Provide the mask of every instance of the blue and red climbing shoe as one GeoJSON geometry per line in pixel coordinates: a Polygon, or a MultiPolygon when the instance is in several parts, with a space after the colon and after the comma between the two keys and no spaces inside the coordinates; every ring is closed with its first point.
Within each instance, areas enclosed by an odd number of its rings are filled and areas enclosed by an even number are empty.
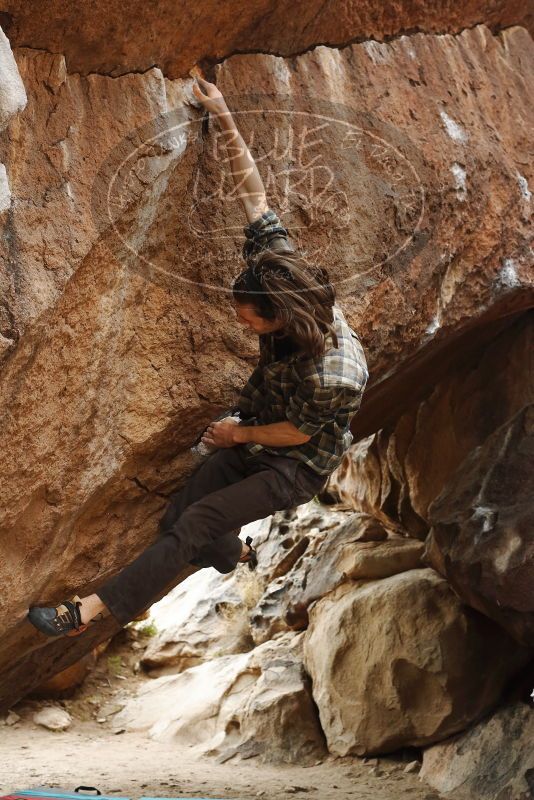
{"type": "Polygon", "coordinates": [[[84,632],[90,625],[82,623],[80,610],[81,600],[77,595],[72,598],[65,601],[56,607],[34,607],[29,610],[28,617],[29,621],[41,632],[48,636],[77,636],[84,632]]]}

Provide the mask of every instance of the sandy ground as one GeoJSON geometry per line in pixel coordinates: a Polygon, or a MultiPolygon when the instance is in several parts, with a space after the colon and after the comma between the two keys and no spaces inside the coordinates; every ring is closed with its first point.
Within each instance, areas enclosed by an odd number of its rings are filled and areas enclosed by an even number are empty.
{"type": "Polygon", "coordinates": [[[135,734],[110,735],[93,723],[74,724],[68,732],[53,733],[28,723],[19,723],[13,729],[2,730],[0,748],[0,787],[4,793],[23,788],[51,787],[71,791],[80,785],[97,786],[102,793],[130,796],[236,798],[293,798],[297,795],[330,800],[342,798],[357,798],[377,800],[398,800],[405,797],[414,800],[433,799],[439,797],[414,775],[406,774],[392,762],[381,760],[377,771],[371,764],[366,766],[356,759],[328,760],[317,766],[309,767],[261,765],[252,760],[235,764],[220,765],[208,759],[195,760],[186,750],[166,747],[135,734]]]}
{"type": "Polygon", "coordinates": [[[221,763],[209,758],[199,758],[186,748],[156,742],[141,734],[126,732],[116,734],[112,729],[113,703],[136,690],[138,684],[151,679],[135,668],[143,645],[136,632],[124,631],[109,647],[85,681],[71,698],[59,701],[25,700],[12,708],[21,718],[15,725],[0,727],[0,795],[18,790],[42,787],[55,788],[71,792],[79,785],[95,786],[104,794],[140,797],[264,798],[281,800],[298,796],[327,800],[346,798],[368,800],[438,800],[439,795],[414,774],[404,773],[404,767],[418,755],[416,751],[400,753],[397,757],[365,760],[356,758],[337,759],[330,757],[310,767],[261,764],[255,759],[221,763]],[[52,732],[33,723],[33,714],[45,705],[62,705],[74,718],[71,726],[66,732],[52,732]],[[132,650],[133,639],[139,641],[132,650]]]}

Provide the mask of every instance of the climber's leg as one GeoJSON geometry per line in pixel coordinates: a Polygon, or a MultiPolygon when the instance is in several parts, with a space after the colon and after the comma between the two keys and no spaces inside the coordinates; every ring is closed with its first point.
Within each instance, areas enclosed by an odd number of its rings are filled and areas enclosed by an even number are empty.
{"type": "MultiPolygon", "coordinates": [[[[230,448],[221,448],[212,454],[194,470],[180,489],[170,496],[167,508],[159,523],[159,531],[161,535],[167,535],[172,532],[172,526],[187,507],[207,494],[244,478],[247,473],[247,464],[246,453],[243,447],[238,446],[230,448]]],[[[210,545],[201,549],[198,555],[192,562],[195,566],[204,567],[212,566],[222,573],[229,572],[234,566],[229,567],[225,558],[221,553],[234,552],[239,545],[239,527],[219,539],[216,545],[210,545]]]]}
{"type": "Polygon", "coordinates": [[[170,496],[167,508],[159,523],[159,532],[163,534],[168,533],[181,514],[187,507],[207,494],[243,479],[247,473],[245,457],[242,447],[237,446],[229,448],[221,448],[214,452],[191,473],[182,487],[170,496]]]}
{"type": "MultiPolygon", "coordinates": [[[[297,460],[271,454],[265,451],[252,455],[242,446],[218,450],[188,478],[187,483],[170,498],[170,503],[160,523],[160,533],[165,534],[172,532],[172,526],[186,507],[204,495],[262,469],[271,468],[279,472],[282,483],[293,490],[292,504],[297,505],[310,499],[325,483],[327,476],[319,476],[297,460]]],[[[237,528],[203,547],[192,563],[202,567],[211,566],[223,573],[228,573],[236,567],[226,554],[234,552],[241,529],[237,528]]]]}
{"type": "MultiPolygon", "coordinates": [[[[122,625],[140,614],[167,587],[186,565],[199,555],[204,548],[210,548],[228,534],[245,524],[264,518],[278,510],[289,507],[293,504],[295,487],[288,487],[284,472],[256,461],[253,473],[241,480],[205,495],[185,508],[177,520],[167,527],[167,535],[162,536],[129,565],[108,581],[96,592],[106,606],[122,625]]],[[[224,554],[218,553],[228,569],[235,568],[242,551],[242,541],[234,536],[224,554]]]]}
{"type": "MultiPolygon", "coordinates": [[[[160,535],[168,535],[172,530],[172,526],[187,507],[207,494],[244,478],[247,475],[241,448],[221,448],[213,453],[192,471],[181,488],[170,495],[168,505],[159,523],[158,528],[160,535]]],[[[97,593],[81,599],[82,604],[80,610],[83,622],[88,622],[99,613],[108,614],[109,610],[97,593]]],[[[228,568],[226,560],[221,561],[215,548],[207,548],[199,551],[198,559],[192,560],[200,565],[219,567],[221,572],[227,572],[236,567],[228,568]]],[[[241,548],[241,554],[245,555],[248,547],[239,539],[240,527],[221,537],[220,547],[226,552],[235,553],[237,548],[241,548]]],[[[106,593],[103,586],[101,592],[106,593]]]]}

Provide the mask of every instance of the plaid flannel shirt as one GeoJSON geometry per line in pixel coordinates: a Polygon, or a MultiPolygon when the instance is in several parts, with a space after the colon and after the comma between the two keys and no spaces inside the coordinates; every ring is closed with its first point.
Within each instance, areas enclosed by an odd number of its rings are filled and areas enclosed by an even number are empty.
{"type": "Polygon", "coordinates": [[[258,219],[244,227],[244,231],[246,239],[243,246],[243,256],[245,260],[249,265],[253,262],[255,257],[265,248],[270,248],[279,251],[293,251],[294,249],[288,238],[288,231],[282,224],[279,217],[272,209],[267,209],[258,219]]]}
{"type": "MultiPolygon", "coordinates": [[[[312,438],[303,444],[272,447],[250,442],[243,445],[252,455],[263,450],[279,455],[283,455],[301,460],[317,473],[327,475],[337,467],[353,439],[350,427],[351,418],[357,413],[369,375],[364,351],[358,336],[349,326],[340,307],[333,306],[334,324],[339,346],[334,348],[331,332],[326,337],[324,354],[315,358],[296,352],[276,359],[272,333],[260,335],[260,356],[258,364],[242,390],[236,406],[248,424],[264,425],[288,420],[299,430],[312,438]]],[[[275,212],[270,209],[257,220],[245,227],[247,256],[253,256],[272,242],[273,237],[280,239],[280,221],[275,212]]]]}

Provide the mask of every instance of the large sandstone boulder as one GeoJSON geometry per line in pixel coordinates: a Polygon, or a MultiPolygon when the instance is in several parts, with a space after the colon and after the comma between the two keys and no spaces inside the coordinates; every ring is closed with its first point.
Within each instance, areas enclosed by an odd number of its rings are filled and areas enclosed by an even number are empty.
{"type": "MultiPolygon", "coordinates": [[[[0,345],[2,349],[0,525],[5,548],[0,566],[0,707],[5,708],[29,689],[111,634],[105,625],[79,643],[45,642],[24,623],[28,605],[91,591],[152,541],[168,496],[193,469],[189,448],[199,428],[233,402],[257,355],[257,340],[248,340],[232,321],[228,287],[240,269],[243,215],[228,190],[226,164],[220,159],[216,129],[191,102],[189,80],[166,77],[159,67],[115,77],[73,71],[51,40],[46,49],[16,48],[13,52],[29,102],[10,120],[0,142],[0,161],[5,164],[11,197],[0,246],[0,345]]],[[[479,26],[456,35],[413,34],[382,43],[371,41],[334,48],[319,46],[288,59],[259,53],[234,55],[217,65],[213,75],[233,106],[269,187],[269,197],[300,244],[327,265],[350,323],[363,336],[372,379],[354,427],[356,439],[392,424],[468,352],[467,334],[476,346],[530,305],[529,211],[532,182],[530,157],[532,40],[525,28],[512,27],[494,35],[488,27],[479,26]]],[[[457,30],[465,14],[447,7],[428,30],[457,30]]],[[[385,24],[397,10],[381,15],[373,27],[380,36],[404,26],[385,24]]],[[[68,21],[58,27],[60,41],[73,52],[76,40],[62,34],[68,21]]],[[[498,25],[511,15],[488,10],[488,22],[498,25]]],[[[479,19],[486,6],[473,5],[467,18],[479,19]]],[[[18,20],[19,4],[4,23],[18,20]]],[[[423,28],[421,6],[414,24],[423,28]]],[[[27,46],[33,23],[22,34],[27,46]]]]}
{"type": "Polygon", "coordinates": [[[140,663],[153,675],[175,673],[216,656],[249,651],[255,645],[267,641],[280,632],[305,629],[308,622],[307,608],[312,603],[349,579],[377,579],[422,566],[423,543],[386,530],[379,521],[361,513],[339,513],[311,502],[294,509],[280,512],[258,524],[253,534],[258,553],[258,569],[253,572],[241,567],[230,575],[221,575],[214,570],[196,573],[151,608],[150,617],[159,632],[150,642],[140,663]]]}
{"type": "Polygon", "coordinates": [[[528,800],[534,796],[534,710],[525,704],[517,703],[506,706],[487,719],[481,721],[466,732],[425,750],[420,776],[439,791],[441,797],[459,800],[528,800]]]}
{"type": "MultiPolygon", "coordinates": [[[[228,575],[222,575],[212,569],[196,573],[150,609],[150,617],[159,632],[150,642],[141,661],[142,665],[154,675],[178,672],[214,657],[248,651],[256,644],[266,641],[278,632],[306,626],[288,623],[286,611],[294,612],[288,605],[291,601],[305,609],[309,603],[343,580],[344,572],[335,570],[331,552],[333,545],[338,555],[346,551],[340,538],[341,529],[346,530],[350,541],[356,541],[371,525],[355,525],[362,515],[337,513],[311,502],[294,509],[280,512],[242,530],[241,535],[252,534],[258,554],[258,566],[254,572],[243,566],[228,575]],[[315,591],[302,593],[311,568],[315,591]],[[274,591],[279,601],[277,608],[270,602],[274,591]]],[[[395,560],[394,572],[406,567],[406,558],[398,558],[400,549],[397,545],[389,551],[390,564],[395,560]]],[[[376,524],[372,535],[387,536],[385,530],[376,524]]],[[[401,540],[406,549],[410,550],[410,540],[401,540]]],[[[415,542],[420,556],[423,548],[421,543],[415,542]]],[[[379,561],[376,557],[369,553],[370,560],[379,561]]]]}
{"type": "Polygon", "coordinates": [[[177,675],[159,677],[144,686],[113,720],[118,728],[143,732],[159,741],[193,746],[195,752],[212,754],[224,761],[236,756],[246,758],[257,756],[266,761],[308,763],[324,752],[324,741],[301,660],[302,634],[285,634],[273,641],[261,645],[251,652],[220,657],[191,668],[177,675]]]}
{"type": "Polygon", "coordinates": [[[427,538],[426,559],[448,579],[464,601],[498,621],[520,640],[534,645],[534,519],[533,515],[534,473],[532,354],[534,350],[534,319],[530,312],[497,336],[485,349],[439,381],[425,400],[401,416],[392,430],[383,430],[355,444],[326,488],[340,507],[385,515],[416,537],[427,538]]]}
{"type": "Polygon", "coordinates": [[[464,728],[490,708],[498,699],[506,679],[528,660],[528,653],[495,624],[476,612],[463,606],[445,581],[431,569],[419,569],[364,584],[346,584],[317,603],[312,609],[304,646],[305,664],[312,678],[313,693],[330,751],[336,755],[385,753],[406,746],[419,746],[438,741],[464,728]]]}
{"type": "Polygon", "coordinates": [[[378,578],[421,566],[421,558],[424,547],[420,541],[398,536],[369,515],[354,513],[338,513],[311,501],[295,509],[280,512],[242,531],[253,535],[258,554],[258,568],[253,572],[241,567],[230,575],[222,575],[214,570],[200,571],[178,586],[151,608],[150,617],[159,632],[151,640],[140,662],[153,676],[178,672],[216,656],[247,651],[282,631],[305,628],[307,624],[307,609],[310,604],[349,578],[378,578]]]}

